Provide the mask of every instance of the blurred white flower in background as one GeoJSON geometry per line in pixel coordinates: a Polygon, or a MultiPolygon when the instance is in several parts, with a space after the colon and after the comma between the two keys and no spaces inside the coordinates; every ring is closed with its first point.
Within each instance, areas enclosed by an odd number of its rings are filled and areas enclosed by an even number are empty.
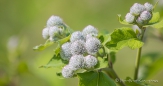
{"type": "Polygon", "coordinates": [[[8,41],[7,45],[7,49],[12,52],[12,51],[16,50],[16,49],[18,46],[19,40],[18,36],[11,36],[8,41]]]}
{"type": "Polygon", "coordinates": [[[8,53],[7,56],[8,54],[8,60],[9,58],[10,62],[14,62],[18,59],[16,58],[20,58],[18,57],[25,52],[28,47],[28,41],[26,37],[22,37],[14,35],[15,36],[11,36],[8,40],[8,41],[6,45],[8,53]]]}

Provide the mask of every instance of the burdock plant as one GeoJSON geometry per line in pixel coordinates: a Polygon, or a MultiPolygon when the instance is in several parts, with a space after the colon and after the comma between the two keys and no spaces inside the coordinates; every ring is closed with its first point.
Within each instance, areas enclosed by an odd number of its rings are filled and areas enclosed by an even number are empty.
{"type": "Polygon", "coordinates": [[[142,75],[139,71],[140,60],[141,56],[142,48],[144,44],[143,39],[146,30],[149,26],[155,28],[162,28],[163,26],[162,22],[163,20],[160,20],[160,17],[159,12],[154,12],[154,8],[156,7],[149,3],[145,3],[144,5],[139,3],[135,3],[131,7],[129,11],[126,15],[124,19],[121,18],[121,15],[118,15],[119,19],[119,22],[122,24],[129,25],[133,25],[137,26],[137,29],[133,29],[129,27],[124,27],[115,29],[112,33],[104,34],[98,32],[97,28],[91,25],[86,26],[82,31],[72,31],[63,21],[59,16],[52,16],[48,19],[47,24],[47,26],[43,29],[42,34],[43,38],[47,40],[45,43],[34,47],[34,50],[40,51],[43,50],[53,44],[56,43],[58,44],[54,51],[54,55],[50,60],[47,65],[41,66],[41,68],[57,67],[62,69],[61,70],[57,72],[57,75],[62,77],[65,78],[69,78],[78,77],[79,79],[79,86],[116,86],[116,84],[120,85],[121,86],[149,86],[150,83],[143,82],[142,83],[140,79],[142,79],[137,75],[142,75]],[[115,57],[116,53],[124,47],[128,47],[132,49],[138,49],[136,59],[135,70],[134,75],[132,78],[128,77],[124,80],[120,79],[118,75],[113,68],[113,66],[115,62],[115,57]]]}

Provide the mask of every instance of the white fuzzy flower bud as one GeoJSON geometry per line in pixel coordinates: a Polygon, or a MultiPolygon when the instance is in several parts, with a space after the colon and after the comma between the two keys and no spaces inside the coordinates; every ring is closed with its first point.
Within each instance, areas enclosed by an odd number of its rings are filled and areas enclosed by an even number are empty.
{"type": "Polygon", "coordinates": [[[82,40],[85,41],[85,39],[82,33],[83,32],[77,31],[75,32],[73,32],[70,39],[71,42],[74,42],[78,40],[82,40]]]}
{"type": "Polygon", "coordinates": [[[71,43],[69,42],[64,43],[61,47],[61,51],[60,54],[62,59],[65,60],[69,60],[71,57],[72,56],[70,47],[71,45],[71,43]]]}
{"type": "Polygon", "coordinates": [[[82,55],[74,55],[70,58],[69,62],[69,66],[70,65],[75,68],[78,69],[83,68],[84,64],[84,56],[82,55]]]}
{"type": "Polygon", "coordinates": [[[131,23],[133,23],[135,18],[136,17],[131,14],[131,13],[127,13],[125,17],[126,22],[131,23]]]}
{"type": "Polygon", "coordinates": [[[70,49],[71,47],[71,51],[72,55],[77,55],[82,54],[86,52],[85,46],[85,42],[81,40],[78,40],[72,43],[70,49]]]}
{"type": "Polygon", "coordinates": [[[136,21],[139,25],[144,25],[144,22],[139,16],[136,21]]]}
{"type": "Polygon", "coordinates": [[[93,36],[98,36],[98,30],[94,27],[92,25],[88,25],[88,26],[84,28],[82,32],[83,32],[84,37],[85,37],[89,34],[93,36]]]}
{"type": "Polygon", "coordinates": [[[89,69],[92,68],[96,65],[98,61],[96,57],[89,55],[84,58],[85,64],[84,66],[86,66],[84,67],[89,69]]]}
{"type": "Polygon", "coordinates": [[[95,37],[89,34],[86,36],[86,40],[88,40],[90,38],[95,37]]]}
{"type": "Polygon", "coordinates": [[[42,35],[44,39],[48,39],[49,37],[49,28],[44,28],[42,31],[42,35]]]}
{"type": "Polygon", "coordinates": [[[89,54],[93,55],[97,53],[99,48],[100,48],[101,44],[101,43],[98,39],[94,37],[90,37],[87,41],[86,39],[86,43],[85,46],[88,54],[89,54]]]}
{"type": "Polygon", "coordinates": [[[50,27],[49,30],[50,39],[51,41],[55,41],[62,38],[63,33],[63,29],[60,28],[56,26],[52,26],[54,27],[50,27]]]}
{"type": "Polygon", "coordinates": [[[144,4],[144,5],[146,9],[146,10],[151,12],[153,9],[153,5],[147,2],[144,4]]]}
{"type": "Polygon", "coordinates": [[[70,78],[73,77],[74,73],[74,71],[77,69],[75,68],[74,67],[70,65],[66,65],[62,70],[62,76],[66,78],[70,78]]]}
{"type": "Polygon", "coordinates": [[[151,13],[147,11],[143,11],[140,15],[140,17],[143,21],[147,21],[151,19],[152,17],[151,13]]]}
{"type": "Polygon", "coordinates": [[[135,3],[130,9],[130,13],[133,15],[138,16],[141,12],[145,11],[145,9],[144,5],[138,4],[140,3],[135,3]]]}
{"type": "Polygon", "coordinates": [[[47,27],[58,26],[63,25],[63,21],[59,16],[55,16],[53,15],[48,19],[47,23],[47,27]]]}

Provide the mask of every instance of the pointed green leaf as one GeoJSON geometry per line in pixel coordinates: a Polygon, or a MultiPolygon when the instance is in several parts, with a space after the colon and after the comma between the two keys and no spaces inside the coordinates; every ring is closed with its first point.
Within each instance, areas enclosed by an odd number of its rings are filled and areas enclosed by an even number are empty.
{"type": "Polygon", "coordinates": [[[57,44],[58,42],[60,46],[61,45],[66,42],[70,39],[70,35],[66,37],[57,41],[53,42],[48,39],[45,43],[46,44],[41,44],[39,45],[34,47],[33,50],[37,51],[41,51],[50,46],[56,42],[57,44]]]}
{"type": "Polygon", "coordinates": [[[97,86],[98,78],[98,72],[90,71],[91,72],[79,73],[77,74],[79,79],[79,86],[97,86]]]}
{"type": "Polygon", "coordinates": [[[46,44],[41,44],[37,46],[36,46],[32,49],[36,51],[41,51],[50,46],[55,42],[50,42],[52,41],[48,40],[44,43],[46,44]]]}
{"type": "Polygon", "coordinates": [[[157,23],[152,25],[152,27],[158,29],[163,28],[163,18],[161,21],[157,23]]]}
{"type": "Polygon", "coordinates": [[[152,18],[149,22],[148,25],[150,25],[158,23],[160,20],[160,16],[159,12],[153,12],[153,14],[152,18]]]}
{"type": "Polygon", "coordinates": [[[96,86],[116,86],[116,84],[114,82],[109,76],[102,72],[99,72],[99,76],[98,85],[96,86]]]}
{"type": "Polygon", "coordinates": [[[128,25],[133,25],[131,24],[126,22],[124,18],[124,20],[122,19],[120,14],[118,14],[118,19],[121,24],[128,25]]]}
{"type": "Polygon", "coordinates": [[[143,46],[143,42],[138,39],[135,33],[132,29],[127,27],[122,27],[124,28],[119,28],[114,30],[114,31],[111,35],[111,41],[109,41],[106,43],[106,47],[113,50],[119,50],[126,46],[127,46],[132,49],[134,49],[139,48],[143,46]]]}
{"type": "Polygon", "coordinates": [[[71,35],[68,36],[58,41],[59,45],[61,45],[68,41],[69,41],[69,40],[71,36],[71,35]]]}
{"type": "Polygon", "coordinates": [[[67,64],[64,64],[60,57],[60,54],[56,55],[56,53],[50,60],[48,63],[48,64],[41,66],[39,67],[42,68],[51,68],[52,67],[57,68],[61,68],[67,64]]]}

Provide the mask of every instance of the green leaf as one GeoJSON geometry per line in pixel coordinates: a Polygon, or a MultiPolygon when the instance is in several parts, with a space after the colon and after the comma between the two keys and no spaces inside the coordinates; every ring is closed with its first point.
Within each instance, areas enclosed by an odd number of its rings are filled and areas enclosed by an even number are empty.
{"type": "Polygon", "coordinates": [[[105,36],[104,34],[104,39],[105,39],[103,43],[101,44],[105,45],[108,41],[111,41],[111,36],[110,35],[112,34],[106,34],[105,36]]]}
{"type": "Polygon", "coordinates": [[[91,72],[79,73],[77,74],[79,79],[79,86],[116,86],[114,82],[109,76],[102,72],[101,72],[89,71],[91,72]]]}
{"type": "Polygon", "coordinates": [[[116,84],[114,82],[109,76],[102,72],[99,72],[99,76],[98,85],[95,86],[116,86],[116,84]]]}
{"type": "Polygon", "coordinates": [[[120,14],[118,14],[118,19],[121,24],[128,25],[133,25],[131,24],[126,22],[124,18],[124,20],[122,19],[120,14]]]}
{"type": "Polygon", "coordinates": [[[91,72],[79,73],[77,74],[79,79],[79,86],[97,86],[98,78],[98,72],[90,71],[91,72]]]}
{"type": "Polygon", "coordinates": [[[148,25],[152,25],[158,23],[160,19],[160,15],[159,12],[153,12],[153,14],[152,18],[149,22],[148,25]]]}
{"type": "Polygon", "coordinates": [[[32,49],[36,51],[41,51],[55,43],[55,42],[59,44],[60,45],[61,45],[66,42],[69,41],[70,37],[70,35],[66,37],[57,41],[53,42],[48,39],[45,43],[46,44],[41,44],[37,46],[36,46],[32,49]]]}
{"type": "Polygon", "coordinates": [[[127,46],[132,49],[136,49],[142,47],[144,43],[138,39],[136,38],[135,38],[128,40],[127,44],[128,42],[127,46]]]}
{"type": "Polygon", "coordinates": [[[132,49],[136,49],[142,47],[144,43],[138,39],[137,38],[133,38],[131,39],[125,40],[118,42],[115,48],[111,48],[114,49],[115,49],[119,50],[126,46],[127,46],[132,49]]]}
{"type": "Polygon", "coordinates": [[[104,41],[104,36],[103,35],[99,35],[98,38],[102,44],[104,41]]]}
{"type": "Polygon", "coordinates": [[[136,34],[135,33],[132,29],[133,28],[123,27],[121,28],[115,29],[114,31],[111,35],[111,39],[112,43],[115,43],[120,41],[129,39],[134,38],[136,38],[136,34]]]}
{"type": "Polygon", "coordinates": [[[55,42],[50,42],[52,41],[48,40],[44,43],[46,44],[41,44],[37,46],[36,46],[32,49],[36,51],[41,51],[50,46],[55,42]]]}
{"type": "Polygon", "coordinates": [[[63,64],[65,63],[61,60],[60,55],[61,54],[56,55],[55,53],[54,55],[46,65],[40,66],[40,68],[51,68],[52,67],[57,68],[61,68],[67,64],[63,64]]]}
{"type": "Polygon", "coordinates": [[[68,41],[69,41],[69,40],[71,36],[71,35],[68,36],[58,41],[59,45],[61,45],[68,41]]]}
{"type": "Polygon", "coordinates": [[[62,46],[58,45],[55,49],[54,52],[57,56],[60,52],[60,47],[62,46]]]}
{"type": "Polygon", "coordinates": [[[161,21],[151,26],[154,28],[158,29],[163,28],[163,18],[161,21]]]}
{"type": "Polygon", "coordinates": [[[109,41],[105,44],[107,48],[111,49],[112,50],[119,50],[126,46],[127,46],[132,49],[134,49],[139,48],[143,46],[143,42],[138,39],[135,33],[132,29],[127,27],[122,27],[124,28],[119,28],[114,30],[114,31],[111,35],[111,41],[109,41]]]}

